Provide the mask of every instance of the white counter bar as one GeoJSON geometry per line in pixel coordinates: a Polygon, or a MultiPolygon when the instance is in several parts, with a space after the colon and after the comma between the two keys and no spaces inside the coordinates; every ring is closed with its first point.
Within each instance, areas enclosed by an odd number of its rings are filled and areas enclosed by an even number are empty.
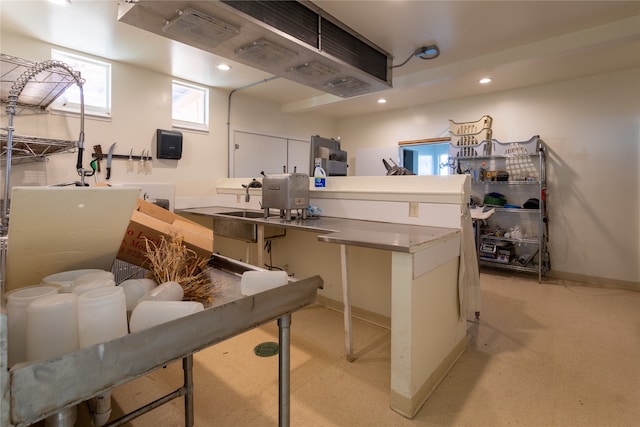
{"type": "MultiPolygon", "coordinates": [[[[349,275],[359,274],[355,271],[349,272],[348,246],[359,246],[389,251],[391,258],[391,409],[411,419],[466,348],[466,322],[465,285],[462,278],[462,219],[469,196],[469,183],[467,177],[458,175],[449,177],[329,177],[325,190],[311,190],[310,203],[321,208],[324,216],[318,219],[286,221],[277,217],[237,219],[259,224],[315,232],[319,241],[340,245],[342,280],[342,302],[344,306],[347,359],[354,360],[351,339],[351,311],[349,275]]],[[[223,206],[187,209],[189,213],[214,217],[225,210],[254,209],[259,208],[260,190],[250,190],[251,200],[248,205],[244,200],[245,190],[241,186],[247,180],[229,179],[218,183],[218,201],[226,201],[223,206]]]]}

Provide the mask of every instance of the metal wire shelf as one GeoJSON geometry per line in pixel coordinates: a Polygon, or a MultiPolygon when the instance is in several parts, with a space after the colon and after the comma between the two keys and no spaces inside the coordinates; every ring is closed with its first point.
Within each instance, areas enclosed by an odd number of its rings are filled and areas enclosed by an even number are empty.
{"type": "MultiPolygon", "coordinates": [[[[70,141],[28,136],[13,135],[12,140],[12,159],[13,163],[18,163],[26,161],[44,161],[46,156],[66,152],[74,152],[78,141],[70,141]]],[[[7,134],[0,134],[0,160],[6,161],[7,141],[7,134]]]]}
{"type": "MultiPolygon", "coordinates": [[[[15,105],[41,111],[45,111],[55,99],[61,95],[65,90],[75,82],[74,77],[66,71],[54,68],[50,68],[39,72],[30,78],[29,84],[24,87],[15,105]]],[[[12,87],[14,84],[26,70],[36,65],[36,62],[0,53],[0,103],[8,103],[12,87]]]]}

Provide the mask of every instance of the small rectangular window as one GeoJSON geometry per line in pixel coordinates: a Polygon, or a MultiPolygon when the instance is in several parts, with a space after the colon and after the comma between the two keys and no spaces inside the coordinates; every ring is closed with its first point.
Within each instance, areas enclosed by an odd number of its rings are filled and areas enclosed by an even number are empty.
{"type": "MultiPolygon", "coordinates": [[[[75,71],[80,72],[80,77],[84,80],[83,89],[85,114],[106,117],[111,117],[111,64],[82,56],[56,50],[52,48],[52,59],[61,61],[67,64],[75,71]]],[[[75,113],[80,113],[80,88],[76,85],[71,85],[52,105],[53,110],[75,113]]]]}
{"type": "Polygon", "coordinates": [[[172,81],[172,116],[173,126],[179,128],[202,130],[208,130],[209,104],[209,92],[208,88],[198,86],[176,81],[172,81]]]}

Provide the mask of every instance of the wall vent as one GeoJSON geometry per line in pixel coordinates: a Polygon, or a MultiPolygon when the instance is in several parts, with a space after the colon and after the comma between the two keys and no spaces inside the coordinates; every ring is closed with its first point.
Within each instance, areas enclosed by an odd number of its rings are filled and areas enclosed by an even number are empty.
{"type": "Polygon", "coordinates": [[[239,34],[239,28],[216,18],[191,8],[187,8],[178,13],[174,19],[167,21],[161,30],[166,34],[172,36],[180,37],[191,41],[195,47],[213,48],[239,34]]]}

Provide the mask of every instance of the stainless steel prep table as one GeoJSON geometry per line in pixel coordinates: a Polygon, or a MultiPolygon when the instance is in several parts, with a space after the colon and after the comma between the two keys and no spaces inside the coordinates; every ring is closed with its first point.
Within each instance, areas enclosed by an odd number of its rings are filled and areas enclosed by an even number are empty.
{"type": "MultiPolygon", "coordinates": [[[[238,209],[215,206],[185,209],[180,211],[186,213],[221,219],[247,222],[258,224],[258,248],[264,247],[264,226],[277,227],[319,233],[318,240],[323,242],[340,244],[341,266],[341,272],[343,288],[343,296],[345,332],[345,349],[347,360],[354,361],[353,351],[352,322],[349,284],[348,279],[348,258],[346,246],[358,246],[395,252],[412,254],[445,239],[449,239],[455,236],[460,236],[460,229],[370,221],[331,217],[319,217],[304,219],[295,219],[288,221],[279,216],[258,217],[250,216],[229,216],[224,213],[238,209]]],[[[259,266],[263,265],[262,251],[259,250],[257,262],[259,266]]],[[[261,211],[244,210],[248,212],[260,213],[261,211]]]]}
{"type": "MultiPolygon", "coordinates": [[[[264,246],[264,226],[279,227],[317,233],[319,241],[340,245],[342,290],[343,294],[346,359],[354,361],[352,333],[347,246],[358,246],[389,251],[391,255],[391,337],[391,408],[407,417],[412,418],[451,367],[466,348],[463,293],[458,273],[462,236],[461,229],[325,217],[287,221],[279,216],[231,216],[224,213],[238,209],[219,207],[188,208],[181,212],[215,218],[253,223],[258,225],[258,249],[264,246]]],[[[258,265],[263,265],[262,253],[259,249],[258,265]]]]}
{"type": "Polygon", "coordinates": [[[193,353],[270,321],[278,319],[280,347],[279,362],[279,425],[289,425],[289,329],[292,312],[314,302],[318,289],[324,284],[319,276],[291,282],[287,285],[247,297],[241,295],[239,285],[242,272],[257,268],[215,254],[210,262],[212,279],[217,285],[213,302],[203,311],[136,333],[44,361],[15,367],[9,372],[9,394],[3,390],[4,399],[10,402],[2,405],[3,419],[8,419],[9,425],[22,426],[29,425],[62,409],[77,404],[179,359],[183,359],[185,385],[172,393],[108,425],[119,425],[176,397],[185,395],[185,422],[187,426],[193,426],[192,373],[193,353]]]}
{"type": "MultiPolygon", "coordinates": [[[[331,243],[351,245],[399,252],[412,253],[417,251],[437,240],[452,234],[460,234],[460,229],[382,222],[329,217],[310,218],[305,220],[295,219],[288,221],[278,216],[270,216],[266,218],[241,217],[233,216],[233,220],[255,223],[259,225],[288,228],[319,233],[318,240],[331,243]]],[[[177,211],[186,213],[221,219],[231,219],[223,213],[240,209],[220,207],[202,207],[185,209],[177,211]]]]}

